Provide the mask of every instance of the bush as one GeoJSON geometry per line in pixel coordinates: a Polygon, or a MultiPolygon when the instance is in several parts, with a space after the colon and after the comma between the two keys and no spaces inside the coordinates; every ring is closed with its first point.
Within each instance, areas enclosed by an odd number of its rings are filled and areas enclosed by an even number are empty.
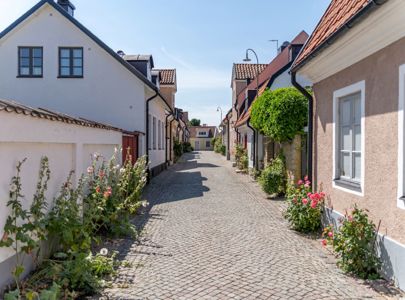
{"type": "Polygon", "coordinates": [[[299,91],[291,87],[289,88],[281,88],[273,91],[267,90],[252,104],[251,121],[252,126],[260,132],[278,142],[282,142],[291,141],[297,134],[301,133],[307,123],[308,113],[308,108],[307,99],[299,91]]]}
{"type": "Polygon", "coordinates": [[[188,153],[194,151],[194,149],[191,145],[191,143],[187,142],[183,142],[183,149],[184,153],[188,153]]]}
{"type": "Polygon", "coordinates": [[[246,172],[248,171],[248,163],[249,163],[247,151],[241,145],[237,144],[236,147],[235,156],[236,164],[238,169],[243,171],[246,172]]]}
{"type": "Polygon", "coordinates": [[[298,181],[297,185],[295,187],[294,183],[289,182],[287,190],[287,208],[285,216],[294,230],[305,233],[311,233],[319,231],[322,225],[321,220],[324,205],[325,195],[323,192],[317,193],[312,193],[311,184],[307,177],[303,180],[298,181]]]}
{"type": "Polygon", "coordinates": [[[345,217],[340,220],[341,226],[335,230],[332,225],[325,228],[323,234],[325,239],[322,241],[324,245],[331,244],[339,259],[338,264],[345,272],[353,274],[365,279],[375,279],[379,277],[378,273],[381,263],[375,251],[375,245],[377,232],[375,224],[369,220],[366,210],[362,210],[355,206],[350,216],[346,213],[345,217]]]}
{"type": "Polygon", "coordinates": [[[280,195],[285,193],[286,183],[286,178],[285,159],[282,154],[277,157],[273,159],[269,166],[264,169],[261,174],[259,178],[259,182],[262,187],[263,191],[270,195],[280,195]]]}
{"type": "Polygon", "coordinates": [[[176,162],[183,154],[184,153],[183,148],[183,144],[176,140],[174,142],[173,148],[175,159],[176,162]]]}

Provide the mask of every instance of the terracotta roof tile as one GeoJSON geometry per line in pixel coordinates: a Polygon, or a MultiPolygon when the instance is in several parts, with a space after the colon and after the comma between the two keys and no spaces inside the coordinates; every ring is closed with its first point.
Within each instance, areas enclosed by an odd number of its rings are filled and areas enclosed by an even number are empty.
{"type": "Polygon", "coordinates": [[[171,85],[176,84],[176,69],[162,69],[158,70],[160,73],[160,84],[163,85],[171,85]]]}
{"type": "Polygon", "coordinates": [[[85,119],[73,117],[62,113],[56,112],[41,108],[36,109],[22,104],[17,102],[8,100],[0,99],[0,111],[4,111],[10,113],[14,113],[37,118],[50,120],[51,121],[55,121],[78,125],[80,126],[96,128],[108,130],[113,130],[123,132],[127,132],[123,130],[110,125],[97,122],[85,119]]]}
{"type": "MultiPolygon", "coordinates": [[[[276,74],[280,70],[291,62],[289,50],[291,48],[287,47],[273,59],[259,75],[259,88],[276,74]]],[[[249,85],[239,93],[238,98],[238,105],[240,105],[245,99],[246,90],[255,90],[257,83],[256,79],[251,81],[249,85]]],[[[308,37],[308,35],[305,31],[301,31],[293,40],[290,44],[303,44],[308,37]]]]}
{"type": "Polygon", "coordinates": [[[298,65],[318,48],[322,44],[336,32],[346,24],[349,20],[363,9],[371,0],[332,0],[330,4],[311,36],[298,57],[294,63],[294,67],[298,65]]]}
{"type": "Polygon", "coordinates": [[[252,79],[256,77],[257,73],[259,70],[259,74],[266,68],[267,64],[249,64],[245,63],[243,64],[234,64],[233,69],[233,74],[234,80],[241,80],[252,79]]]}

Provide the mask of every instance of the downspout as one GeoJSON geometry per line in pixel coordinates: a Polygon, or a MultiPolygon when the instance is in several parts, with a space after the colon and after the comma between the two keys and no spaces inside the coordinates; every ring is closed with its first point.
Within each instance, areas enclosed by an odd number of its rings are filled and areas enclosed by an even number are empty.
{"type": "Polygon", "coordinates": [[[250,123],[250,119],[249,119],[246,124],[247,124],[247,127],[251,129],[253,132],[253,167],[256,171],[257,169],[256,162],[257,164],[256,157],[256,130],[252,127],[251,127],[250,123]]]}
{"type": "Polygon", "coordinates": [[[308,100],[308,131],[307,146],[308,150],[307,157],[307,166],[308,172],[307,176],[312,183],[313,177],[313,111],[314,113],[313,104],[313,96],[303,87],[296,81],[296,71],[292,71],[291,76],[293,86],[299,90],[308,100]]]}
{"type": "Polygon", "coordinates": [[[172,141],[172,122],[176,119],[174,118],[170,121],[169,125],[170,123],[170,131],[169,129],[170,135],[170,140],[169,147],[170,145],[169,151],[169,155],[170,153],[169,158],[171,162],[172,160],[172,146],[173,148],[172,141]]]}
{"type": "Polygon", "coordinates": [[[147,172],[148,176],[148,182],[150,179],[150,172],[149,165],[150,161],[149,154],[149,103],[158,96],[158,92],[156,90],[154,95],[146,100],[146,151],[147,167],[148,165],[147,172]]]}
{"type": "MultiPolygon", "coordinates": [[[[165,160],[167,165],[168,163],[168,150],[170,150],[170,149],[167,144],[167,139],[168,139],[166,135],[165,142],[165,160]]],[[[172,114],[168,114],[166,117],[165,122],[165,135],[167,134],[168,126],[168,118],[172,116],[172,114]]]]}
{"type": "Polygon", "coordinates": [[[227,127],[227,160],[230,160],[230,124],[231,126],[229,116],[228,114],[227,119],[228,122],[227,127]]]}

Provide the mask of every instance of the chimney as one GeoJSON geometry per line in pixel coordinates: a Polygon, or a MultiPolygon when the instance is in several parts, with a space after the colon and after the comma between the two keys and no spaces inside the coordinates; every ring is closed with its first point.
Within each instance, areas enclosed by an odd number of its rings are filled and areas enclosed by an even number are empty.
{"type": "Polygon", "coordinates": [[[57,0],[57,2],[69,15],[73,17],[74,16],[74,12],[76,8],[75,7],[69,0],[57,0]]]}
{"type": "Polygon", "coordinates": [[[278,52],[280,53],[291,44],[287,41],[283,42],[283,43],[280,47],[278,52]]]}
{"type": "Polygon", "coordinates": [[[125,56],[125,52],[122,50],[118,50],[117,53],[119,56],[123,58],[125,56]]]}

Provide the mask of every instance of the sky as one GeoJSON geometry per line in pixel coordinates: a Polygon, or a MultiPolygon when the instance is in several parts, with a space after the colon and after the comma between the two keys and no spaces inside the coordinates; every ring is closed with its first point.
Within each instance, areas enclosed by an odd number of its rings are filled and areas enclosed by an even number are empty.
{"type": "MultiPolygon", "coordinates": [[[[85,26],[114,50],[122,50],[127,54],[152,54],[156,68],[177,68],[178,91],[176,97],[176,106],[189,112],[190,118],[201,119],[202,123],[213,125],[219,125],[221,115],[216,108],[221,107],[224,115],[230,108],[232,93],[230,88],[233,63],[242,63],[247,48],[252,48],[258,53],[259,63],[269,63],[276,55],[276,43],[268,40],[279,40],[279,44],[291,40],[303,29],[310,35],[331,0],[206,0],[202,1],[188,0],[70,0],[76,7],[75,17],[85,26]]],[[[4,29],[40,0],[0,0],[0,32],[4,29]]]]}

